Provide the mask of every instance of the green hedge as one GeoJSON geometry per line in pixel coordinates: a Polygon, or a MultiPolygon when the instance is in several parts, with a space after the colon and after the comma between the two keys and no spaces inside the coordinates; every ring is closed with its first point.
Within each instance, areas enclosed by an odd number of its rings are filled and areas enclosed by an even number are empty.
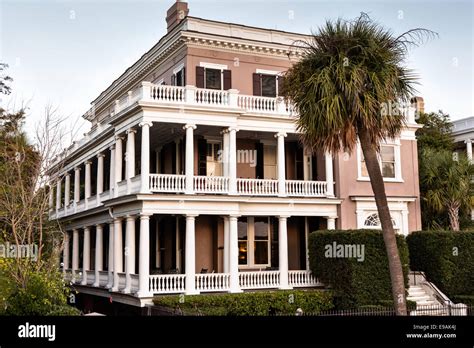
{"type": "MultiPolygon", "coordinates": [[[[369,305],[385,305],[389,303],[393,306],[390,277],[386,252],[382,231],[378,230],[367,230],[324,230],[311,233],[309,237],[309,248],[310,266],[313,274],[325,284],[330,285],[334,292],[334,302],[336,307],[342,309],[354,308],[369,305]],[[326,256],[327,246],[334,246],[333,242],[339,245],[357,245],[364,246],[364,259],[361,263],[355,258],[337,258],[326,256]]],[[[408,287],[408,249],[403,236],[397,234],[397,242],[402,263],[405,281],[405,287],[408,287]]]]}
{"type": "Polygon", "coordinates": [[[299,307],[305,312],[314,313],[334,308],[331,292],[320,290],[284,290],[286,291],[277,290],[275,291],[262,291],[249,293],[229,294],[206,294],[187,296],[183,295],[161,296],[153,298],[154,304],[158,306],[162,306],[173,309],[186,315],[204,315],[221,316],[225,315],[236,316],[263,316],[271,314],[282,315],[294,315],[299,307]]]}
{"type": "Polygon", "coordinates": [[[412,271],[423,271],[429,281],[433,282],[436,286],[450,298],[459,295],[474,295],[474,232],[432,231],[419,231],[411,233],[407,238],[407,241],[410,253],[410,267],[412,271]]]}

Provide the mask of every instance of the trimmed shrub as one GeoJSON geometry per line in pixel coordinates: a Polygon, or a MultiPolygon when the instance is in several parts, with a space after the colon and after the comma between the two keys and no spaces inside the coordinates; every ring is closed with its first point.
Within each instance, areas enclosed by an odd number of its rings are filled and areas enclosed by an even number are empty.
{"type": "Polygon", "coordinates": [[[436,286],[450,298],[455,296],[464,295],[474,295],[474,232],[432,231],[420,231],[411,233],[407,238],[410,255],[410,267],[412,271],[423,271],[429,281],[433,282],[436,286]]]}
{"type": "MultiPolygon", "coordinates": [[[[393,306],[393,301],[388,261],[382,231],[378,230],[365,230],[324,230],[311,233],[309,237],[309,248],[310,266],[313,273],[322,282],[331,287],[334,293],[334,303],[336,308],[349,309],[369,305],[388,305],[393,306]],[[335,254],[329,254],[335,247],[353,245],[364,247],[363,259],[355,257],[351,257],[335,254]]],[[[406,288],[408,285],[408,249],[403,236],[397,234],[397,243],[402,264],[406,288]]]]}
{"type": "Polygon", "coordinates": [[[173,309],[178,313],[186,315],[231,316],[255,316],[278,315],[295,315],[297,309],[300,308],[305,312],[310,313],[314,313],[333,308],[332,297],[331,292],[320,290],[288,290],[284,291],[278,290],[276,291],[262,291],[249,293],[231,294],[207,294],[186,296],[182,295],[159,296],[155,297],[153,301],[155,305],[173,309]]]}

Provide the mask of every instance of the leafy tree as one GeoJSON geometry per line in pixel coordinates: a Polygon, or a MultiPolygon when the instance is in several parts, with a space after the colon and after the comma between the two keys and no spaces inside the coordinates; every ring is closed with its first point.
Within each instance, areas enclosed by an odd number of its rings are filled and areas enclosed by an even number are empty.
{"type": "Polygon", "coordinates": [[[283,93],[294,105],[299,114],[297,121],[297,128],[302,134],[302,140],[306,145],[314,150],[328,151],[334,154],[343,151],[351,152],[359,141],[368,171],[383,231],[383,235],[388,257],[394,303],[398,315],[407,315],[405,289],[401,263],[386,196],[383,178],[377,157],[382,139],[397,137],[405,124],[399,107],[393,108],[386,106],[391,105],[409,104],[410,97],[414,94],[415,75],[404,65],[409,46],[417,45],[435,33],[422,29],[414,29],[395,37],[391,32],[369,18],[365,13],[359,17],[352,21],[341,20],[329,21],[313,34],[309,42],[297,43],[304,51],[303,57],[286,72],[283,93]]]}
{"type": "Polygon", "coordinates": [[[429,148],[425,148],[422,153],[422,160],[420,170],[420,181],[424,189],[422,193],[422,198],[429,210],[439,213],[448,214],[450,230],[456,231],[460,231],[460,211],[464,208],[472,208],[472,202],[471,198],[473,193],[474,187],[472,180],[474,173],[474,167],[465,155],[454,154],[448,150],[436,150],[429,148]]]}

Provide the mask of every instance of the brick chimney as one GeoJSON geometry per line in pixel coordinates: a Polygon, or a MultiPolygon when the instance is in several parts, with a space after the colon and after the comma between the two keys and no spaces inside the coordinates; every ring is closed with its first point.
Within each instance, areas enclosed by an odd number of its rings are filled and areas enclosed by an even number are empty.
{"type": "Polygon", "coordinates": [[[167,24],[167,32],[169,32],[176,26],[188,15],[189,11],[187,2],[186,2],[182,0],[176,0],[176,2],[168,9],[167,14],[166,20],[167,24]]]}
{"type": "Polygon", "coordinates": [[[411,106],[415,108],[417,113],[424,113],[424,100],[423,98],[419,96],[416,96],[411,98],[411,106]]]}

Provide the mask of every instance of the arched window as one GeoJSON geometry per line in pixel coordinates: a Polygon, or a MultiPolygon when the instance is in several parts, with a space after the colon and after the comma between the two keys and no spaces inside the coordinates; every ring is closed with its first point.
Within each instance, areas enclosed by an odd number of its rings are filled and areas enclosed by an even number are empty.
{"type": "MultiPolygon", "coordinates": [[[[365,220],[364,223],[364,228],[381,228],[381,223],[377,213],[373,213],[369,215],[368,215],[365,220]]],[[[394,220],[392,216],[392,223],[395,230],[398,230],[398,225],[395,219],[394,220]]]]}

